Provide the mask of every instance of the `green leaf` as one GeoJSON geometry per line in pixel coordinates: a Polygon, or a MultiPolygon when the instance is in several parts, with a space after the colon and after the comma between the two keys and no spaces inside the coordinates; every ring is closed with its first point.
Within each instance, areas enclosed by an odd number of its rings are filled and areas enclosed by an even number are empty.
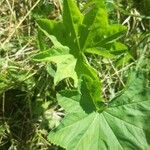
{"type": "Polygon", "coordinates": [[[46,44],[44,39],[46,38],[42,35],[44,35],[42,31],[39,29],[38,30],[38,46],[41,51],[42,51],[48,48],[47,44],[46,44]]]}
{"type": "MultiPolygon", "coordinates": [[[[98,77],[97,78],[97,73],[95,69],[89,65],[85,56],[83,55],[78,56],[77,60],[70,52],[69,48],[65,46],[63,46],[59,43],[55,45],[59,47],[54,47],[50,49],[37,54],[32,58],[34,61],[45,62],[50,63],[48,62],[53,62],[57,64],[57,70],[54,76],[54,82],[56,86],[61,80],[62,80],[68,77],[72,78],[74,81],[75,88],[76,86],[77,88],[78,80],[83,74],[85,74],[89,76],[93,79],[98,81],[100,84],[98,77]]],[[[49,64],[48,65],[49,67],[49,64]]],[[[49,73],[50,75],[50,72],[49,73]]]]}
{"type": "Polygon", "coordinates": [[[109,50],[107,50],[103,48],[95,47],[91,47],[93,48],[89,48],[85,50],[85,52],[98,55],[102,56],[106,58],[112,58],[116,57],[116,56],[110,53],[109,50]]]}
{"type": "Polygon", "coordinates": [[[69,53],[73,55],[73,57],[77,59],[77,61],[74,72],[78,75],[78,79],[79,78],[84,74],[88,75],[89,76],[94,79],[98,80],[97,73],[97,72],[88,62],[84,54],[86,52],[96,54],[110,58],[114,57],[117,54],[113,54],[109,51],[116,52],[118,51],[122,53],[121,54],[126,51],[119,48],[122,46],[116,46],[117,44],[113,42],[119,37],[123,34],[120,32],[124,31],[124,27],[120,25],[112,25],[112,26],[108,24],[108,18],[105,6],[103,0],[90,0],[87,4],[86,12],[84,16],[83,15],[80,11],[76,5],[75,0],[64,0],[63,7],[64,5],[63,14],[63,21],[45,20],[47,19],[38,20],[38,25],[42,32],[51,40],[54,45],[54,47],[58,47],[60,48],[64,46],[66,46],[70,49],[69,53]]]}
{"type": "MultiPolygon", "coordinates": [[[[109,25],[108,20],[107,12],[103,1],[95,0],[91,0],[88,4],[90,8],[90,10],[85,14],[83,22],[81,27],[80,28],[80,41],[81,47],[84,52],[95,47],[100,48],[98,49],[107,48],[108,51],[108,44],[110,45],[112,44],[121,37],[123,36],[126,30],[126,27],[123,26],[118,24],[109,25]],[[105,46],[106,44],[106,48],[105,46]]],[[[98,53],[98,54],[102,55],[99,53],[98,53]]],[[[91,50],[90,52],[92,52],[91,50]]]]}
{"type": "Polygon", "coordinates": [[[79,88],[80,86],[81,96],[82,94],[80,101],[81,106],[83,106],[86,110],[84,111],[88,112],[92,112],[94,109],[95,111],[101,109],[101,107],[103,107],[102,103],[102,99],[101,94],[102,96],[101,89],[101,84],[99,80],[93,79],[86,75],[83,75],[81,79],[80,85],[79,88]],[[85,106],[87,107],[84,107],[85,106]]]}
{"type": "Polygon", "coordinates": [[[82,55],[78,55],[78,57],[75,71],[77,72],[78,76],[78,78],[82,78],[80,77],[85,74],[86,75],[90,76],[91,78],[99,80],[97,75],[97,71],[89,64],[84,54],[80,54],[82,55]]]}
{"type": "MultiPolygon", "coordinates": [[[[55,50],[51,50],[50,55],[48,58],[44,53],[43,57],[46,57],[45,59],[40,59],[40,61],[44,61],[49,62],[51,61],[57,64],[57,71],[55,75],[53,72],[55,84],[67,77],[71,77],[74,81],[77,87],[77,79],[81,78],[84,74],[90,77],[91,79],[86,86],[91,88],[91,84],[100,85],[99,79],[97,75],[97,71],[89,64],[84,53],[87,52],[96,54],[108,57],[108,58],[112,57],[117,54],[111,52],[118,52],[119,49],[119,54],[121,54],[125,51],[121,49],[124,46],[118,46],[117,42],[114,42],[122,35],[121,32],[125,29],[120,25],[115,25],[111,26],[108,22],[108,18],[104,2],[103,0],[90,0],[87,5],[84,16],[80,11],[76,5],[75,0],[64,0],[63,5],[63,21],[58,21],[38,20],[38,25],[41,30],[51,41],[54,45],[54,47],[60,50],[65,47],[69,49],[68,53],[58,51],[58,54],[55,50]],[[56,58],[56,53],[58,55],[56,58]],[[103,40],[103,44],[101,43],[103,40]]],[[[92,96],[92,101],[97,110],[102,105],[97,103],[103,100],[101,99],[95,98],[95,96],[92,96]]],[[[101,95],[100,89],[98,95],[101,95]]]]}
{"type": "Polygon", "coordinates": [[[83,19],[83,15],[82,14],[78,8],[75,2],[75,0],[64,0],[63,5],[64,6],[63,11],[63,22],[66,28],[66,32],[70,33],[69,34],[70,40],[71,38],[74,44],[74,42],[79,46],[76,48],[80,49],[79,42],[78,38],[79,39],[78,35],[79,37],[78,33],[79,27],[81,24],[83,19]]]}
{"type": "Polygon", "coordinates": [[[52,48],[46,51],[44,51],[38,54],[33,57],[33,60],[43,62],[53,62],[57,64],[57,70],[54,77],[54,84],[57,85],[58,83],[59,82],[64,79],[69,77],[73,79],[74,79],[74,83],[75,87],[77,87],[78,81],[77,75],[75,71],[76,62],[77,60],[69,53],[69,49],[66,47],[62,47],[60,48],[52,48]]]}
{"type": "Polygon", "coordinates": [[[56,47],[61,47],[59,48],[64,47],[57,39],[56,37],[50,34],[49,33],[48,31],[39,26],[39,28],[51,41],[54,45],[56,47]]]}
{"type": "Polygon", "coordinates": [[[106,58],[113,58],[121,54],[125,54],[123,53],[128,52],[128,50],[127,46],[126,46],[123,44],[119,42],[116,42],[112,43],[108,43],[108,44],[101,47],[92,47],[85,50],[85,52],[98,55],[102,56],[106,58]]]}
{"type": "Polygon", "coordinates": [[[87,48],[91,47],[96,43],[103,39],[107,31],[108,25],[109,27],[108,21],[107,14],[103,0],[102,1],[98,0],[91,0],[88,7],[91,7],[89,8],[90,10],[85,14],[84,19],[82,25],[80,28],[80,41],[81,49],[83,49],[83,51],[87,48]]]}
{"type": "Polygon", "coordinates": [[[128,50],[127,46],[126,46],[123,44],[119,42],[115,42],[110,44],[105,45],[105,47],[110,53],[115,55],[116,56],[121,54],[125,54],[123,53],[128,52],[128,50]]]}
{"type": "MultiPolygon", "coordinates": [[[[82,53],[76,58],[70,53],[70,49],[66,46],[61,45],[54,36],[50,35],[47,35],[48,34],[44,29],[43,33],[44,33],[50,38],[54,44],[54,47],[46,51],[42,51],[42,52],[37,54],[32,58],[34,61],[45,62],[50,63],[48,62],[53,62],[57,64],[57,70],[55,76],[53,73],[54,77],[54,82],[56,86],[58,82],[68,77],[71,77],[73,80],[74,78],[74,84],[76,88],[78,83],[78,78],[80,78],[83,74],[87,74],[88,75],[92,78],[99,81],[96,70],[92,67],[91,67],[86,58],[82,53]],[[65,69],[62,69],[63,68],[65,69]]],[[[49,74],[51,74],[50,71],[49,74]]]]}
{"type": "Polygon", "coordinates": [[[111,43],[115,42],[117,40],[121,37],[123,36],[126,31],[126,27],[118,24],[112,24],[114,25],[109,25],[109,26],[105,34],[105,37],[96,43],[95,44],[94,46],[100,47],[103,46],[103,47],[108,44],[111,43]]]}
{"type": "Polygon", "coordinates": [[[48,34],[51,35],[55,36],[58,41],[63,45],[68,45],[69,38],[68,34],[65,30],[64,24],[60,21],[51,20],[45,19],[39,19],[41,20],[37,20],[37,23],[40,30],[42,30],[43,33],[43,30],[46,34],[47,32],[46,37],[48,34]]]}
{"type": "MultiPolygon", "coordinates": [[[[126,87],[120,95],[119,95],[110,102],[107,107],[108,108],[104,107],[103,111],[99,113],[90,105],[92,111],[88,112],[86,110],[87,105],[85,104],[81,106],[81,99],[83,95],[73,91],[68,91],[57,95],[58,103],[66,110],[66,115],[60,126],[50,132],[48,137],[49,141],[66,149],[67,150],[92,150],[90,149],[99,150],[113,150],[111,149],[120,150],[125,150],[123,149],[131,150],[135,149],[142,150],[148,150],[150,147],[150,125],[150,88],[147,87],[147,81],[143,73],[138,72],[138,73],[133,72],[130,76],[129,81],[126,87]]],[[[86,102],[88,103],[88,99],[84,96],[86,102]]]]}

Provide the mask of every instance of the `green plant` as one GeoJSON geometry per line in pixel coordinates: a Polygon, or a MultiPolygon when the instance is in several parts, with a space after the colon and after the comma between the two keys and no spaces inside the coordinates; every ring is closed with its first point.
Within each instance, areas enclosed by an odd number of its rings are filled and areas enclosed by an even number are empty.
{"type": "MultiPolygon", "coordinates": [[[[81,14],[79,10],[73,1],[64,1],[63,21],[45,20],[47,19],[38,20],[39,27],[47,37],[51,40],[54,45],[52,48],[43,51],[39,54],[34,57],[34,60],[46,62],[53,62],[57,64],[57,70],[55,75],[54,80],[55,85],[60,81],[68,77],[74,79],[75,86],[77,86],[78,80],[82,74],[90,75],[89,76],[94,79],[97,79],[97,73],[88,63],[84,54],[86,53],[90,53],[104,56],[105,57],[110,58],[127,51],[127,47],[121,43],[115,40],[124,34],[121,33],[125,32],[126,28],[120,25],[109,25],[106,10],[103,2],[99,1],[91,1],[90,6],[85,10],[88,11],[85,15],[81,14]],[[89,9],[93,8],[89,12],[88,8],[89,9]]],[[[41,45],[44,44],[40,41],[41,45]]]]}
{"type": "Polygon", "coordinates": [[[89,101],[92,99],[90,94],[87,94],[88,90],[85,86],[84,80],[82,81],[81,86],[81,94],[75,91],[66,91],[61,93],[57,95],[58,102],[66,111],[66,116],[65,118],[59,127],[50,132],[49,137],[48,137],[50,141],[65,148],[69,150],[75,149],[88,150],[93,149],[97,150],[102,149],[106,150],[117,149],[149,149],[149,141],[150,134],[149,125],[149,115],[150,117],[149,108],[150,101],[149,98],[149,88],[146,88],[146,82],[145,78],[142,73],[137,73],[133,72],[130,76],[128,83],[125,89],[117,96],[107,104],[104,111],[100,113],[95,110],[91,104],[89,106],[89,101]]]}
{"type": "Polygon", "coordinates": [[[150,100],[149,89],[145,75],[142,71],[132,71],[127,84],[123,91],[114,98],[106,102],[102,97],[102,88],[97,72],[88,62],[86,57],[86,53],[94,54],[109,58],[117,58],[122,54],[126,53],[129,56],[127,60],[131,58],[125,45],[117,41],[123,34],[125,31],[125,27],[118,25],[110,25],[108,22],[108,16],[103,1],[97,0],[90,0],[85,6],[83,13],[81,13],[73,0],[64,0],[63,17],[63,21],[45,20],[47,19],[38,20],[38,25],[40,29],[52,42],[53,46],[47,50],[47,47],[40,38],[39,45],[43,48],[41,52],[33,57],[34,61],[46,62],[49,68],[51,61],[57,65],[57,69],[53,74],[55,86],[61,81],[67,78],[73,78],[75,89],[61,91],[57,96],[58,103],[65,109],[66,115],[60,126],[49,133],[48,139],[53,143],[69,150],[85,150],[92,149],[96,150],[103,149],[146,149],[150,148],[150,144],[148,140],[150,137],[149,119],[150,115],[149,110],[150,100]]]}

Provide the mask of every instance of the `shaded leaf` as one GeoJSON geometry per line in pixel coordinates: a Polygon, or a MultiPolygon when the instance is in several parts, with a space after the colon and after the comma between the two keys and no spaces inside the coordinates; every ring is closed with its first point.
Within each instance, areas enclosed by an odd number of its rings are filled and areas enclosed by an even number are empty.
{"type": "Polygon", "coordinates": [[[79,88],[80,86],[81,96],[82,94],[80,101],[81,107],[82,105],[84,109],[86,109],[85,111],[89,113],[94,111],[92,110],[96,110],[95,111],[100,109],[102,108],[101,104],[102,106],[102,100],[101,85],[99,80],[93,79],[86,75],[83,75],[81,79],[80,85],[79,88]],[[84,107],[85,106],[87,107],[84,107]]]}
{"type": "Polygon", "coordinates": [[[55,36],[58,41],[63,45],[68,45],[68,42],[69,38],[68,34],[65,30],[64,24],[60,21],[51,20],[45,19],[39,19],[41,20],[37,20],[38,25],[41,30],[48,33],[50,35],[51,35],[55,36]]]}

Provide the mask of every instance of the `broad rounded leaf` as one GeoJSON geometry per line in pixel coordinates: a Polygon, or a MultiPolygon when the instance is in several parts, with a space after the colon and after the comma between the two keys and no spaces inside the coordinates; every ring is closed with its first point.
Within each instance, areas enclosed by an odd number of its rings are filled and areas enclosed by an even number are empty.
{"type": "MultiPolygon", "coordinates": [[[[150,121],[150,92],[149,94],[150,89],[146,85],[146,80],[142,73],[132,73],[128,84],[124,91],[109,103],[106,109],[100,113],[93,110],[93,112],[86,112],[85,105],[81,107],[80,100],[82,96],[76,92],[67,92],[59,94],[57,96],[59,104],[66,110],[66,115],[60,126],[49,133],[48,139],[53,143],[58,145],[68,150],[92,150],[90,149],[99,150],[131,150],[135,149],[140,150],[148,150],[150,147],[150,125],[149,127],[150,121]]],[[[84,100],[88,102],[88,99],[84,100]]]]}

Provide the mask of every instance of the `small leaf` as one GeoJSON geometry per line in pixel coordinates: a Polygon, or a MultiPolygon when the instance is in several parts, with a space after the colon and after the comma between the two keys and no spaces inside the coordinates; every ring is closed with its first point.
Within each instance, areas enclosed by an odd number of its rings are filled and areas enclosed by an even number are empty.
{"type": "Polygon", "coordinates": [[[74,83],[75,87],[77,86],[78,82],[77,74],[76,74],[75,70],[76,62],[77,60],[69,53],[69,49],[66,47],[61,47],[61,49],[59,48],[52,48],[46,51],[44,51],[34,56],[33,59],[34,61],[47,62],[53,62],[57,64],[57,70],[54,77],[54,84],[57,85],[58,83],[59,82],[64,79],[69,77],[73,79],[74,79],[74,83]]]}
{"type": "Polygon", "coordinates": [[[109,50],[107,50],[103,48],[95,47],[91,47],[93,48],[89,48],[85,50],[85,52],[98,55],[102,56],[106,58],[112,58],[116,57],[116,56],[110,53],[109,50]]]}
{"type": "Polygon", "coordinates": [[[113,24],[115,25],[109,25],[109,26],[105,34],[105,37],[101,40],[96,43],[95,44],[94,46],[98,47],[102,47],[103,45],[103,47],[108,44],[110,44],[114,42],[124,35],[124,34],[126,31],[126,27],[121,25],[117,25],[113,24]]]}
{"type": "Polygon", "coordinates": [[[46,33],[48,33],[45,35],[51,35],[55,36],[58,41],[63,45],[67,45],[68,41],[69,41],[68,34],[65,30],[64,24],[60,21],[51,20],[45,19],[39,19],[41,20],[37,20],[38,25],[40,29],[46,33]]]}

